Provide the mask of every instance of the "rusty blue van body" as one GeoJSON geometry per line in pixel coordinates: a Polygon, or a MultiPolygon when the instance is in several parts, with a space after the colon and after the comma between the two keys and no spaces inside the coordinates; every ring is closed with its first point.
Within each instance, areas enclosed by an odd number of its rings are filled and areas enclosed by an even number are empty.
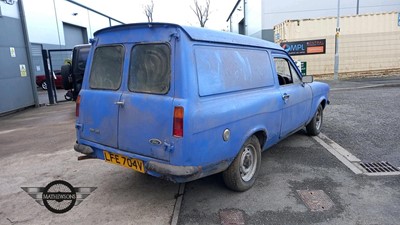
{"type": "Polygon", "coordinates": [[[289,135],[305,127],[310,134],[317,135],[321,129],[323,110],[328,103],[329,86],[323,83],[315,82],[308,76],[303,77],[288,54],[279,46],[270,42],[230,33],[163,23],[143,23],[117,26],[104,29],[95,33],[87,63],[82,87],[77,102],[77,117],[76,122],[77,142],[74,147],[76,151],[86,155],[80,158],[96,158],[127,167],[139,172],[177,182],[186,182],[223,171],[225,184],[230,188],[237,191],[247,190],[253,185],[261,163],[260,152],[267,149],[289,135]]]}

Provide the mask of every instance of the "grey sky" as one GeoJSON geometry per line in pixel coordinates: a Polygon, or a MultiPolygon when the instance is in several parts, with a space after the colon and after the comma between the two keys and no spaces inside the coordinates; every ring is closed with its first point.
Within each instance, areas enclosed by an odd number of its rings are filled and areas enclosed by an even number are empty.
{"type": "MultiPolygon", "coordinates": [[[[269,9],[265,12],[264,19],[270,28],[288,19],[297,19],[314,18],[332,16],[336,16],[337,10],[337,0],[283,0],[277,1],[273,0],[265,1],[269,9]]],[[[113,1],[101,0],[74,0],[126,23],[147,22],[147,19],[143,11],[143,6],[149,3],[152,0],[117,0],[113,1]]],[[[154,22],[169,22],[184,25],[188,25],[199,26],[196,17],[190,7],[193,3],[193,0],[153,0],[155,5],[153,16],[154,22]]],[[[227,29],[227,25],[226,20],[238,0],[211,0],[211,11],[210,20],[206,23],[206,27],[219,30],[227,29]]],[[[400,0],[359,0],[360,8],[360,14],[393,11],[394,8],[400,10],[400,0]]],[[[341,15],[354,15],[356,12],[357,0],[341,0],[341,15]]],[[[203,2],[206,0],[197,0],[203,2]]]]}
{"type": "MultiPolygon", "coordinates": [[[[151,2],[148,0],[117,0],[113,1],[99,0],[75,0],[78,2],[108,15],[126,23],[143,22],[147,22],[147,18],[143,12],[143,6],[151,2]]],[[[195,15],[189,6],[193,5],[193,0],[153,0],[155,5],[153,15],[154,22],[166,22],[177,23],[183,25],[188,25],[199,26],[195,15]]],[[[230,12],[233,8],[237,0],[211,0],[210,8],[211,12],[209,21],[206,23],[206,27],[219,30],[226,29],[227,25],[226,20],[230,12]]],[[[203,0],[199,0],[200,3],[205,1],[203,0]]]]}

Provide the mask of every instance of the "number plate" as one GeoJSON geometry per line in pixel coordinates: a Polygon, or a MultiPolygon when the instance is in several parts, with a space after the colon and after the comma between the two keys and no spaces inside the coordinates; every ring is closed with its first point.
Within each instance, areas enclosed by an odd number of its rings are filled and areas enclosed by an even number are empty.
{"type": "Polygon", "coordinates": [[[103,151],[105,161],[110,163],[119,165],[129,168],[142,173],[146,172],[144,170],[144,164],[142,160],[131,158],[121,155],[112,153],[105,151],[103,151]]]}

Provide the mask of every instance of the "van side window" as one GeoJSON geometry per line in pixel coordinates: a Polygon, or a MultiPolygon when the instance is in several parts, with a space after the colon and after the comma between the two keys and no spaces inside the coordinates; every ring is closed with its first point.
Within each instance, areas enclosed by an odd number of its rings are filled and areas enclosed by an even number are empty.
{"type": "Polygon", "coordinates": [[[288,61],[287,59],[281,58],[274,58],[278,80],[280,85],[286,85],[296,83],[301,83],[301,81],[296,71],[293,67],[288,61]]]}
{"type": "Polygon", "coordinates": [[[124,51],[124,47],[120,45],[113,46],[101,46],[96,48],[93,58],[92,68],[91,69],[89,82],[90,88],[97,89],[115,90],[119,89],[121,84],[123,59],[124,51]]]}
{"type": "Polygon", "coordinates": [[[204,46],[197,46],[195,49],[196,66],[198,79],[199,91],[199,96],[205,96],[257,88],[272,86],[274,83],[274,79],[272,73],[272,69],[268,52],[254,49],[245,49],[204,46]]]}
{"type": "Polygon", "coordinates": [[[169,45],[165,44],[141,44],[133,47],[131,54],[130,70],[129,75],[129,80],[128,87],[130,91],[136,92],[158,94],[166,94],[169,90],[170,86],[171,74],[171,51],[169,45]]]}
{"type": "Polygon", "coordinates": [[[293,66],[293,65],[289,63],[292,76],[293,82],[294,83],[302,83],[302,82],[297,72],[293,66]]]}

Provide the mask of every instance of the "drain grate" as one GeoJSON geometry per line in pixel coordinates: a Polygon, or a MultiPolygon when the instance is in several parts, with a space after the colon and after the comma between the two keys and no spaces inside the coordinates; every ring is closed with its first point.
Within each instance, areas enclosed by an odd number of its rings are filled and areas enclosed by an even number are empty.
{"type": "Polygon", "coordinates": [[[399,173],[400,171],[400,170],[392,165],[388,162],[381,161],[383,162],[377,162],[367,163],[361,162],[360,165],[363,168],[369,173],[399,173]]]}

